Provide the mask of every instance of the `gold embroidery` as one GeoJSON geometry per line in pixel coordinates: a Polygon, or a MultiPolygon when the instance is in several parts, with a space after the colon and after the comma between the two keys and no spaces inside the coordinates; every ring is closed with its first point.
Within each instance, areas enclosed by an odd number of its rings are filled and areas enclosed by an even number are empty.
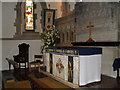
{"type": "Polygon", "coordinates": [[[61,73],[64,68],[64,67],[60,58],[59,58],[57,63],[56,64],[57,70],[58,68],[59,73],[61,73]]]}
{"type": "Polygon", "coordinates": [[[73,73],[72,66],[71,62],[68,62],[69,67],[68,72],[68,77],[72,77],[73,75],[73,74],[72,71],[73,73]]]}

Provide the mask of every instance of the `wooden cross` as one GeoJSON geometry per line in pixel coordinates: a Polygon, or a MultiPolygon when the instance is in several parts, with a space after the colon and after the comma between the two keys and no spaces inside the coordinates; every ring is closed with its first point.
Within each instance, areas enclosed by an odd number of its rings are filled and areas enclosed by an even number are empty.
{"type": "Polygon", "coordinates": [[[85,42],[95,42],[92,38],[92,29],[90,29],[94,27],[95,26],[91,24],[91,23],[90,21],[88,26],[87,24],[87,28],[89,28],[89,39],[85,42]]]}

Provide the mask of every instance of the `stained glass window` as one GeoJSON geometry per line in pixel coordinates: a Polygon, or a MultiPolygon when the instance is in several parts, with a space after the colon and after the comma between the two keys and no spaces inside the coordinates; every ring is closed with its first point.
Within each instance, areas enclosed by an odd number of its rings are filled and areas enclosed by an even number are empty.
{"type": "Polygon", "coordinates": [[[33,30],[34,29],[33,18],[33,1],[31,0],[26,0],[26,16],[25,14],[26,18],[26,30],[33,30]]]}

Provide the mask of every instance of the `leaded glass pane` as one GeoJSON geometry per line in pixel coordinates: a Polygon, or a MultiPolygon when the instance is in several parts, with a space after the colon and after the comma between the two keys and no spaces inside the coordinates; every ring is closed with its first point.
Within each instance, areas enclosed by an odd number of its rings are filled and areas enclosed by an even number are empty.
{"type": "Polygon", "coordinates": [[[31,0],[26,0],[26,30],[33,30],[34,29],[33,20],[33,1],[31,0]]]}

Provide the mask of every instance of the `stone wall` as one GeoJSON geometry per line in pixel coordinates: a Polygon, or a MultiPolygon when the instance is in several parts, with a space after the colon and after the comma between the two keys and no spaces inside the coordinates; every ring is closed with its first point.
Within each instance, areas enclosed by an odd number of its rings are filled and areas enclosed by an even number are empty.
{"type": "Polygon", "coordinates": [[[118,11],[119,11],[118,7],[119,3],[115,2],[117,3],[103,2],[91,2],[87,3],[83,2],[85,3],[81,2],[83,3],[77,3],[75,8],[76,12],[77,28],[76,26],[77,36],[77,41],[84,41],[88,39],[88,32],[89,34],[88,28],[85,27],[89,24],[90,21],[94,27],[92,29],[92,36],[94,40],[99,41],[117,41],[118,39],[118,15],[119,17],[118,11]]]}
{"type": "Polygon", "coordinates": [[[66,46],[70,45],[71,42],[76,41],[76,31],[75,27],[76,29],[75,20],[75,12],[73,11],[67,13],[65,13],[67,14],[63,17],[56,19],[56,24],[58,31],[59,29],[60,37],[60,41],[61,45],[68,45],[66,46]]]}
{"type": "MultiPolygon", "coordinates": [[[[82,3],[77,3],[75,7],[76,17],[76,36],[77,40],[75,41],[79,42],[88,40],[89,36],[89,31],[87,27],[87,24],[88,26],[90,21],[93,26],[94,24],[94,27],[92,29],[92,38],[96,41],[114,41],[119,41],[120,39],[120,14],[119,9],[120,3],[118,2],[87,2],[80,2],[82,3]]],[[[101,69],[101,73],[108,76],[115,77],[116,77],[116,72],[113,71],[113,69],[112,65],[114,61],[115,58],[120,57],[119,52],[119,48],[117,47],[104,47],[104,46],[100,48],[102,48],[102,52],[101,69]]]]}

